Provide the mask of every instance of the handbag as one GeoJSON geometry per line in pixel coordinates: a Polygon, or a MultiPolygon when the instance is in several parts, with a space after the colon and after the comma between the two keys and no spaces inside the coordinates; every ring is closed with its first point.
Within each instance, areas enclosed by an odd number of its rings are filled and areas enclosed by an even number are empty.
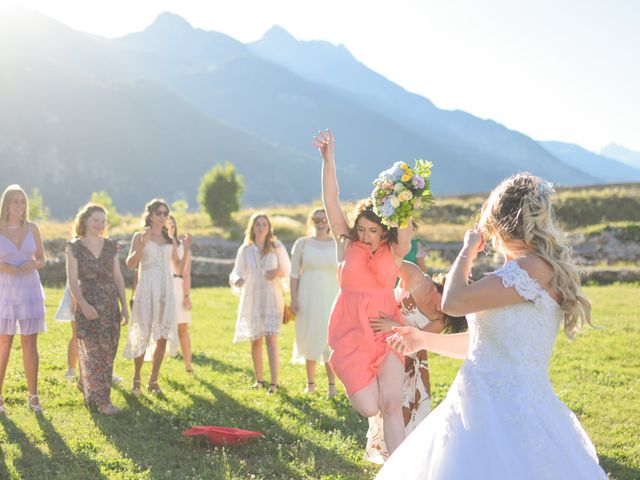
{"type": "Polygon", "coordinates": [[[292,310],[290,305],[286,304],[284,306],[282,322],[285,325],[291,321],[295,321],[295,315],[292,310]]]}

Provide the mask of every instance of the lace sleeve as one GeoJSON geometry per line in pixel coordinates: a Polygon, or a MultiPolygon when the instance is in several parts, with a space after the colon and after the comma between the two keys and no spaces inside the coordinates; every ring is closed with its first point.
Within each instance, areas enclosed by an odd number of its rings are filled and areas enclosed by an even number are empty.
{"type": "Polygon", "coordinates": [[[515,288],[518,294],[527,301],[538,303],[542,297],[542,289],[536,280],[532,279],[526,271],[520,267],[518,263],[514,260],[507,263],[504,266],[490,274],[500,277],[505,288],[515,288]]]}
{"type": "Polygon", "coordinates": [[[235,284],[238,280],[242,279],[246,280],[247,271],[246,260],[246,245],[241,245],[238,250],[233,269],[229,276],[229,283],[234,294],[239,295],[241,291],[241,288],[236,287],[235,284]]]}

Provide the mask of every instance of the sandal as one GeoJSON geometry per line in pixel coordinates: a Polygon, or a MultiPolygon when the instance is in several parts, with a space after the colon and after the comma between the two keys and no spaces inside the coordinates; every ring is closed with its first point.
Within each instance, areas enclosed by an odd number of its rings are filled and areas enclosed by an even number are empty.
{"type": "Polygon", "coordinates": [[[266,393],[269,395],[274,394],[276,393],[280,385],[271,383],[268,388],[266,393]]]}
{"type": "Polygon", "coordinates": [[[308,382],[306,387],[305,388],[303,393],[308,394],[314,394],[316,391],[316,387],[314,382],[308,382]]]}
{"type": "Polygon", "coordinates": [[[266,381],[262,380],[262,381],[257,380],[251,387],[252,389],[265,388],[268,386],[266,381]]]}
{"type": "Polygon", "coordinates": [[[4,399],[0,394],[0,403],[1,401],[0,408],[0,415],[6,415],[7,411],[6,412],[4,399]]]}
{"type": "Polygon", "coordinates": [[[147,385],[147,389],[149,392],[158,396],[162,396],[165,394],[159,386],[157,381],[153,381],[155,382],[149,382],[147,385]]]}
{"type": "Polygon", "coordinates": [[[39,404],[38,394],[33,395],[29,394],[28,393],[27,406],[32,412],[37,413],[42,413],[43,409],[41,405],[39,404]],[[38,401],[37,405],[33,403],[34,400],[38,401]]]}
{"type": "Polygon", "coordinates": [[[337,391],[335,383],[329,383],[328,386],[329,386],[328,391],[327,398],[329,399],[333,398],[337,395],[337,391]]]}
{"type": "Polygon", "coordinates": [[[131,390],[130,393],[136,397],[138,397],[142,394],[141,385],[141,381],[139,380],[134,379],[133,381],[133,385],[131,390]]]}

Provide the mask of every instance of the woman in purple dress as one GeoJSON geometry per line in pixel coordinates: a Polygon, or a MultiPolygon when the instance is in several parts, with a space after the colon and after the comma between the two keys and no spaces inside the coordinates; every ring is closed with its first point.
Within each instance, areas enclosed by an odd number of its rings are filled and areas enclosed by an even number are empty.
{"type": "Polygon", "coordinates": [[[28,390],[27,407],[37,413],[43,411],[38,398],[37,386],[39,361],[37,347],[37,335],[45,330],[45,318],[44,293],[37,270],[45,265],[44,249],[38,226],[28,220],[28,199],[23,189],[17,185],[10,185],[4,192],[0,201],[0,414],[6,413],[2,390],[13,339],[16,334],[21,335],[21,343],[28,390]]]}

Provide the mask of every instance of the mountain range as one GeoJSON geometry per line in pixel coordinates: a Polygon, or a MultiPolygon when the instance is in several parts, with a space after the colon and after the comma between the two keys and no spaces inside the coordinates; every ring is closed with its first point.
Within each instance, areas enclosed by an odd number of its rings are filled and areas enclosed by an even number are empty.
{"type": "Polygon", "coordinates": [[[19,183],[28,189],[37,185],[54,216],[70,216],[96,190],[107,190],[120,210],[140,212],[146,200],[159,195],[171,200],[183,198],[193,205],[200,177],[217,162],[232,161],[245,179],[244,205],[251,206],[312,201],[320,197],[320,160],[310,144],[314,131],[330,126],[336,136],[336,155],[342,198],[352,199],[369,195],[374,176],[395,161],[425,158],[434,162],[432,184],[435,195],[487,191],[505,176],[525,168],[558,184],[573,185],[620,181],[610,166],[612,161],[620,175],[630,181],[640,178],[639,167],[577,148],[571,155],[554,143],[538,142],[491,120],[484,120],[464,112],[440,110],[428,99],[409,92],[358,62],[345,48],[320,41],[300,42],[278,26],[270,29],[260,41],[244,44],[224,34],[196,29],[179,16],[164,12],[146,30],[112,40],[73,30],[38,12],[21,7],[0,13],[0,159],[1,183],[19,183]]]}

